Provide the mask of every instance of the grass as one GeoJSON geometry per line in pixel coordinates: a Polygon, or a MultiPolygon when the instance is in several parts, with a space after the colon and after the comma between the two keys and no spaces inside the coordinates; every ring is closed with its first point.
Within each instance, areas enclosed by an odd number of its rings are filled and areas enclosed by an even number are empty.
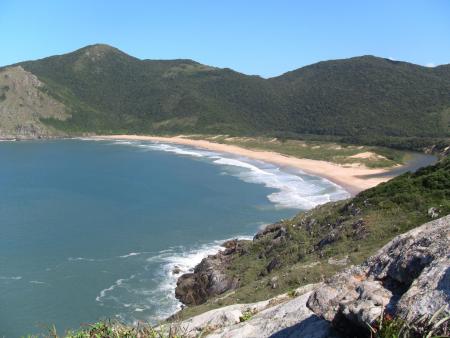
{"type": "Polygon", "coordinates": [[[442,338],[450,336],[450,314],[443,307],[431,316],[424,315],[413,323],[409,323],[398,317],[393,317],[387,314],[383,314],[376,322],[375,324],[369,327],[371,332],[371,337],[376,338],[442,338]]]}
{"type": "Polygon", "coordinates": [[[26,338],[182,338],[187,336],[183,329],[176,325],[167,325],[156,328],[148,324],[141,324],[137,326],[131,326],[115,321],[107,320],[87,325],[75,331],[68,331],[61,335],[59,334],[54,326],[50,328],[47,334],[37,336],[33,335],[26,336],[26,338]]]}
{"type": "Polygon", "coordinates": [[[251,309],[247,310],[242,314],[243,315],[239,317],[240,322],[244,322],[250,320],[253,316],[254,314],[251,309]]]}
{"type": "Polygon", "coordinates": [[[333,142],[298,140],[282,140],[277,138],[259,137],[229,137],[226,135],[212,136],[194,135],[193,138],[204,139],[215,142],[239,146],[244,148],[267,151],[271,151],[299,158],[303,158],[328,161],[342,165],[364,165],[370,168],[386,168],[405,163],[409,158],[409,154],[403,151],[383,147],[352,145],[333,142]],[[363,153],[371,153],[372,155],[366,158],[354,157],[354,156],[363,153]]]}

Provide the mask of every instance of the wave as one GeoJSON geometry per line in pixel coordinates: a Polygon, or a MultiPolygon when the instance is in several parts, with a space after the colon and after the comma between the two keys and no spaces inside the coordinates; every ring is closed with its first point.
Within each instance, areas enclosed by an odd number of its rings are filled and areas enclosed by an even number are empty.
{"type": "MultiPolygon", "coordinates": [[[[133,255],[129,256],[131,260],[137,256],[148,255],[145,259],[139,258],[143,263],[142,270],[136,272],[127,278],[121,278],[99,292],[95,299],[101,306],[105,305],[116,308],[118,318],[127,322],[135,322],[138,316],[140,320],[156,322],[166,318],[180,309],[182,305],[175,297],[174,291],[178,277],[185,273],[193,271],[194,267],[204,258],[215,253],[224,248],[220,244],[230,239],[225,239],[203,244],[190,248],[179,246],[159,251],[158,253],[144,252],[139,255],[133,255]]],[[[234,238],[252,240],[252,236],[239,236],[234,238]]]]}
{"type": "Polygon", "coordinates": [[[108,293],[119,287],[121,287],[124,283],[125,282],[133,279],[134,277],[135,279],[135,275],[134,274],[129,277],[116,280],[113,285],[100,291],[99,295],[96,297],[96,301],[98,302],[102,302],[102,299],[106,297],[107,293],[108,293]]]}
{"type": "Polygon", "coordinates": [[[168,152],[183,156],[187,156],[197,158],[203,158],[211,162],[212,164],[221,166],[227,173],[236,177],[248,183],[261,184],[269,188],[277,191],[270,194],[266,198],[278,208],[285,208],[307,210],[321,204],[350,197],[350,194],[341,187],[324,178],[306,174],[300,170],[283,170],[271,164],[243,157],[224,154],[181,145],[175,145],[158,142],[128,141],[123,141],[117,140],[110,144],[135,146],[142,149],[168,152]]]}
{"type": "Polygon", "coordinates": [[[44,285],[48,284],[48,283],[36,280],[30,280],[29,283],[39,285],[44,285]]]}
{"type": "Polygon", "coordinates": [[[83,261],[91,262],[100,261],[98,260],[93,258],[77,257],[70,257],[69,256],[68,261],[72,262],[83,261]]]}
{"type": "MultiPolygon", "coordinates": [[[[178,278],[183,274],[190,272],[193,272],[194,268],[205,258],[210,255],[214,255],[219,251],[224,249],[222,245],[225,242],[232,239],[230,237],[229,239],[212,241],[212,243],[204,244],[198,247],[187,250],[179,251],[162,258],[163,264],[164,278],[160,283],[158,287],[159,290],[169,295],[172,301],[172,308],[164,314],[166,316],[174,313],[182,308],[182,304],[175,298],[174,290],[175,290],[178,278]]],[[[252,240],[253,236],[237,236],[236,238],[242,240],[252,240]]]]}
{"type": "Polygon", "coordinates": [[[0,280],[20,280],[24,277],[20,276],[0,276],[0,280]]]}
{"type": "Polygon", "coordinates": [[[126,258],[136,256],[143,254],[142,252],[130,252],[130,253],[123,255],[119,256],[119,258],[126,258]]]}

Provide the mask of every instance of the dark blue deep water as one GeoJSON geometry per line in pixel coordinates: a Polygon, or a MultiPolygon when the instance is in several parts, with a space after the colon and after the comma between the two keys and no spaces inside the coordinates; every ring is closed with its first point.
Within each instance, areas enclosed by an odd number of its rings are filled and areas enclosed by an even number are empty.
{"type": "Polygon", "coordinates": [[[331,199],[343,198],[346,194],[339,187],[319,178],[280,169],[267,164],[190,148],[139,142],[60,140],[56,141],[0,142],[0,336],[15,337],[29,333],[45,332],[48,325],[55,324],[60,332],[102,318],[118,318],[128,322],[157,320],[172,313],[179,305],[173,295],[176,278],[171,272],[175,265],[187,272],[206,255],[217,250],[221,240],[254,234],[262,225],[294,215],[300,209],[306,209],[331,199]]]}

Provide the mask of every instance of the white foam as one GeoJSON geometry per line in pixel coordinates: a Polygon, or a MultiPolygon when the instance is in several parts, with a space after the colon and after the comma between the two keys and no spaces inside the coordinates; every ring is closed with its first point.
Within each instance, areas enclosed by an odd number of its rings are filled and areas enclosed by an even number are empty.
{"type": "Polygon", "coordinates": [[[150,143],[144,143],[138,144],[138,147],[145,149],[152,150],[169,152],[174,153],[178,155],[182,155],[200,158],[200,157],[204,157],[217,156],[217,154],[213,152],[200,150],[192,148],[182,147],[184,146],[178,146],[155,142],[150,143]]]}
{"type": "Polygon", "coordinates": [[[84,261],[93,262],[97,260],[92,258],[76,257],[70,257],[69,256],[68,261],[74,262],[79,261],[84,261]]]}
{"type": "Polygon", "coordinates": [[[121,258],[125,258],[141,255],[142,253],[140,252],[131,252],[129,253],[124,255],[118,256],[121,258]]]}
{"type": "Polygon", "coordinates": [[[348,193],[340,187],[325,179],[319,178],[315,179],[311,176],[299,171],[292,173],[283,171],[278,168],[266,165],[265,169],[238,159],[221,158],[212,162],[221,165],[238,167],[248,169],[235,175],[246,182],[260,184],[278,191],[268,195],[268,199],[273,203],[279,207],[298,209],[310,209],[318,205],[331,201],[349,197],[348,193]]]}
{"type": "MultiPolygon", "coordinates": [[[[225,240],[220,240],[207,244],[203,244],[193,248],[189,249],[182,247],[174,247],[163,250],[155,254],[148,252],[144,253],[150,255],[142,262],[146,262],[141,272],[137,272],[129,277],[116,280],[112,285],[100,291],[95,300],[102,305],[112,306],[115,308],[122,308],[118,316],[124,320],[132,322],[136,320],[132,313],[146,320],[156,322],[169,316],[181,308],[181,304],[175,297],[174,291],[178,277],[182,274],[190,271],[208,255],[215,254],[224,247],[220,246],[225,240]],[[172,273],[176,266],[181,271],[177,274],[172,273]],[[153,284],[149,287],[149,277],[153,284]]],[[[247,236],[241,236],[236,238],[249,240],[253,237],[247,236]]],[[[121,255],[116,257],[120,259],[121,255]]]]}
{"type": "Polygon", "coordinates": [[[20,280],[24,277],[20,276],[0,276],[0,280],[20,280]]]}
{"type": "Polygon", "coordinates": [[[44,285],[48,283],[40,281],[34,280],[30,280],[29,283],[34,284],[40,285],[44,285]]]}
{"type": "Polygon", "coordinates": [[[253,160],[243,157],[237,157],[181,145],[168,144],[157,142],[123,141],[118,140],[111,144],[130,145],[149,150],[170,152],[178,155],[187,156],[198,158],[204,158],[211,161],[214,165],[219,165],[225,168],[237,168],[242,170],[234,170],[227,173],[249,183],[262,184],[269,188],[277,190],[267,196],[270,202],[281,208],[303,209],[302,210],[310,209],[320,204],[350,197],[350,194],[341,187],[333,183],[326,179],[309,175],[299,170],[288,172],[267,163],[253,160]]]}
{"type": "MultiPolygon", "coordinates": [[[[167,294],[167,298],[170,300],[171,304],[170,308],[159,314],[158,319],[161,319],[181,309],[182,305],[175,297],[174,289],[175,290],[178,278],[183,274],[190,272],[205,258],[210,255],[214,255],[219,251],[224,249],[221,245],[229,239],[224,240],[218,240],[208,244],[204,244],[199,247],[185,251],[180,251],[161,257],[163,264],[164,277],[159,284],[157,288],[160,292],[167,294]],[[179,273],[175,274],[173,272],[176,267],[179,273]]],[[[237,239],[246,240],[251,240],[253,236],[238,236],[237,239]]]]}
{"type": "Polygon", "coordinates": [[[131,277],[119,279],[115,281],[113,285],[100,291],[99,295],[96,297],[96,301],[98,302],[102,302],[102,299],[106,297],[107,293],[112,291],[118,287],[121,287],[125,281],[128,281],[136,277],[134,275],[129,276],[131,277]]]}

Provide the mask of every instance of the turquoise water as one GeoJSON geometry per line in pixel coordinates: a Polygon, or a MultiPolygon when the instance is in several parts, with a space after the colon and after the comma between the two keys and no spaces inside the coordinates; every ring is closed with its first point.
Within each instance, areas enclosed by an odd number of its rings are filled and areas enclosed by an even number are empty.
{"type": "Polygon", "coordinates": [[[54,323],[60,332],[102,318],[117,318],[129,322],[158,320],[178,309],[180,305],[173,296],[176,277],[171,272],[175,265],[187,272],[207,254],[216,251],[221,240],[240,236],[251,236],[264,224],[294,215],[298,211],[332,199],[345,197],[346,193],[328,181],[289,170],[282,170],[270,165],[241,158],[184,147],[138,142],[60,140],[56,141],[0,142],[0,336],[15,337],[29,333],[45,332],[47,326],[54,323]]]}

